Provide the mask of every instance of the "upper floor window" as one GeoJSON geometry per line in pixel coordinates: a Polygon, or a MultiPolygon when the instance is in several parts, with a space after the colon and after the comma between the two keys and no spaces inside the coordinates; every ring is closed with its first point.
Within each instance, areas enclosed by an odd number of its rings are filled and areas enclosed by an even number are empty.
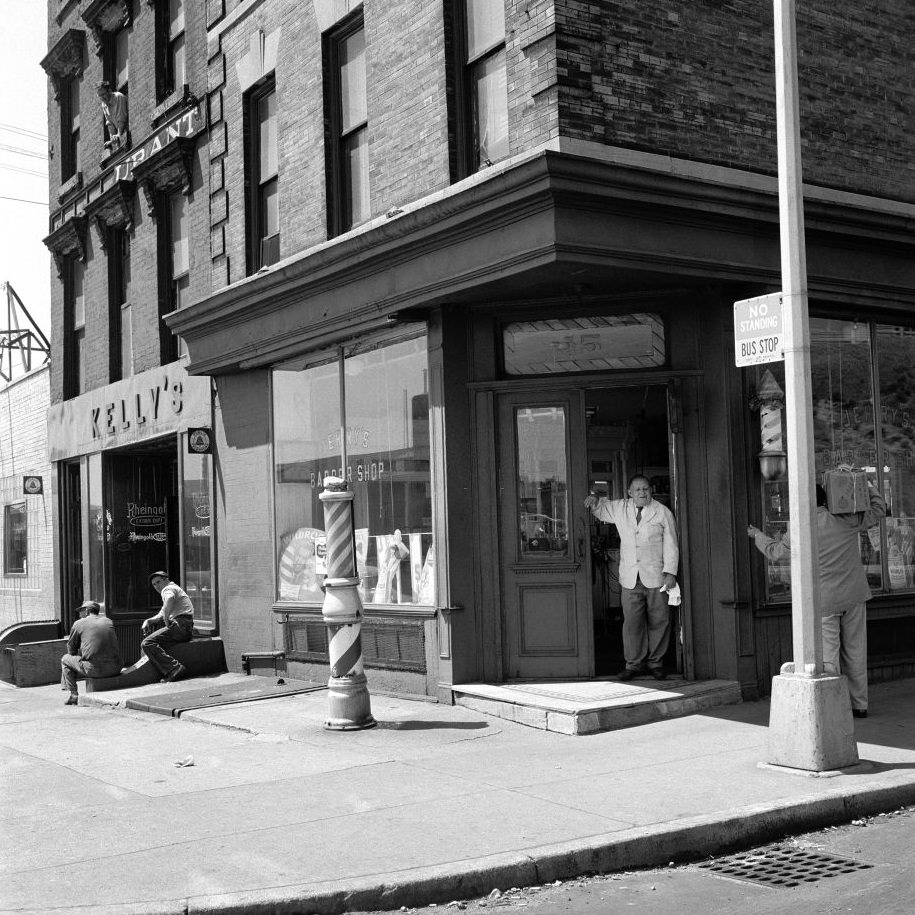
{"type": "Polygon", "coordinates": [[[160,62],[157,95],[160,101],[187,83],[186,66],[185,0],[168,0],[157,5],[157,56],[160,62]]]}
{"type": "Polygon", "coordinates": [[[278,135],[277,96],[275,82],[272,78],[249,94],[247,115],[249,140],[248,153],[249,198],[248,203],[248,273],[277,262],[280,251],[278,173],[278,135]]]}
{"type": "MultiPolygon", "coordinates": [[[[190,274],[189,263],[189,239],[188,198],[181,192],[169,195],[169,267],[170,277],[169,300],[170,311],[187,306],[189,299],[190,274]]],[[[185,351],[183,341],[179,340],[178,351],[182,355],[185,351]]]]}
{"type": "Polygon", "coordinates": [[[458,0],[457,20],[460,63],[457,76],[458,104],[456,132],[459,139],[458,160],[459,177],[463,177],[508,156],[508,106],[505,37],[505,12],[502,0],[458,0]]]}
{"type": "Polygon", "coordinates": [[[328,36],[325,41],[328,81],[326,99],[329,110],[329,200],[328,213],[330,235],[340,234],[370,218],[369,156],[367,120],[366,48],[363,22],[361,15],[328,36]]]}
{"type": "Polygon", "coordinates": [[[66,261],[64,281],[65,315],[64,390],[64,398],[72,398],[85,391],[85,304],[83,287],[84,265],[74,256],[69,256],[66,261]]]}
{"type": "Polygon", "coordinates": [[[25,502],[4,506],[4,574],[27,574],[27,507],[25,502]]]}
{"type": "Polygon", "coordinates": [[[61,102],[61,182],[65,181],[77,173],[80,167],[80,79],[76,76],[72,76],[64,80],[60,94],[61,102]]]}
{"type": "Polygon", "coordinates": [[[111,228],[109,232],[108,246],[109,258],[109,308],[110,342],[109,354],[110,360],[110,380],[115,381],[133,375],[132,342],[132,318],[130,302],[130,244],[128,232],[121,228],[111,228]]]}

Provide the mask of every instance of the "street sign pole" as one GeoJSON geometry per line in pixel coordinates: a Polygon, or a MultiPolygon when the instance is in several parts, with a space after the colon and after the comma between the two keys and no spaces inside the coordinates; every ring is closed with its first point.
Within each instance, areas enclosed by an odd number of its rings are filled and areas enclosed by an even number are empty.
{"type": "Polygon", "coordinates": [[[786,402],[787,461],[789,481],[792,605],[793,663],[785,664],[773,681],[769,734],[768,763],[816,772],[854,765],[859,760],[845,678],[824,675],[816,539],[815,473],[807,281],[805,252],[797,58],[795,0],[774,0],[779,205],[786,402]]]}

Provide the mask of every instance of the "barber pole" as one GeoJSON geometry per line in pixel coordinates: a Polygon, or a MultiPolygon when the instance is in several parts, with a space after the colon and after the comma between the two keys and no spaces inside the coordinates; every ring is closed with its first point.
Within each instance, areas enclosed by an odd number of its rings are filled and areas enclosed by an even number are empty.
{"type": "Polygon", "coordinates": [[[352,730],[372,727],[377,723],[371,714],[370,700],[364,669],[361,640],[362,605],[358,590],[359,579],[356,574],[354,533],[352,515],[353,492],[348,491],[346,482],[339,478],[327,477],[319,497],[324,507],[328,575],[324,582],[325,596],[321,612],[328,629],[330,669],[329,689],[329,715],[324,728],[335,730],[352,730]]]}

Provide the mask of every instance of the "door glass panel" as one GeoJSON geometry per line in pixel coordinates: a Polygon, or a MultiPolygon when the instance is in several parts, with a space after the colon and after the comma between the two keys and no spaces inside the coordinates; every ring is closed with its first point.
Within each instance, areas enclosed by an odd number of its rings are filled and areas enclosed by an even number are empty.
{"type": "Polygon", "coordinates": [[[569,551],[568,531],[569,525],[567,444],[566,426],[567,422],[564,408],[559,406],[540,406],[516,409],[516,426],[518,489],[519,544],[522,557],[541,557],[545,554],[567,556],[569,551]]]}

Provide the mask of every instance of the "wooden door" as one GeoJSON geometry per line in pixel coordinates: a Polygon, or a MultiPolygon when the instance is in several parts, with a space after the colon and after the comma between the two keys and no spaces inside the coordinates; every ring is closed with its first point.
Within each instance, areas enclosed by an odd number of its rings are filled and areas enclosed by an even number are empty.
{"type": "Polygon", "coordinates": [[[573,678],[593,676],[593,633],[587,511],[582,505],[586,495],[586,446],[584,430],[584,406],[581,391],[555,394],[502,394],[498,411],[499,451],[499,517],[505,678],[573,678]]]}

